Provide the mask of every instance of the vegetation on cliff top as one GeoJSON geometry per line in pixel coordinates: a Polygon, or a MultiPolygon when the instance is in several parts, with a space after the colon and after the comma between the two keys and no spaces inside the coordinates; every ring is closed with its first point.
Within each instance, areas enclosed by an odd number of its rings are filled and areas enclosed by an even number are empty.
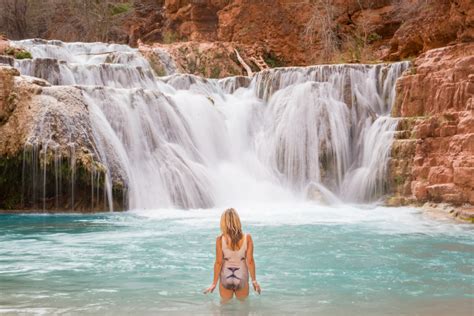
{"type": "Polygon", "coordinates": [[[78,1],[62,0],[47,0],[41,1],[19,0],[2,0],[0,4],[0,30],[4,31],[10,39],[39,38],[49,38],[62,39],[68,41],[75,41],[79,40],[86,41],[126,41],[126,33],[123,29],[127,22],[127,16],[134,11],[132,1],[116,0],[82,0],[78,1]]]}

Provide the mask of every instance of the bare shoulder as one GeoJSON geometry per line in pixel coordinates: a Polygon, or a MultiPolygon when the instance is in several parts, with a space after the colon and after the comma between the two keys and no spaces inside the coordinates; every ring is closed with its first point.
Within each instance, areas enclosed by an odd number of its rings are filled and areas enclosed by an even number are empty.
{"type": "Polygon", "coordinates": [[[252,237],[250,233],[247,233],[246,235],[247,239],[247,243],[250,244],[254,243],[253,242],[252,237]]]}
{"type": "Polygon", "coordinates": [[[219,252],[221,248],[222,250],[222,235],[220,235],[216,237],[216,248],[219,252]]]}

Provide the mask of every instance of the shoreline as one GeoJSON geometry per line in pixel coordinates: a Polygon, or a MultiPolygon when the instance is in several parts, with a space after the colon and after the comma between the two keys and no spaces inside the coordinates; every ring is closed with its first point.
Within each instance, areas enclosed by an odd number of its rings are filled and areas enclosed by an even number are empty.
{"type": "Polygon", "coordinates": [[[467,223],[474,224],[474,206],[470,205],[459,206],[455,206],[445,203],[439,203],[427,202],[420,207],[423,214],[425,214],[435,219],[450,219],[455,221],[459,223],[467,223]]]}

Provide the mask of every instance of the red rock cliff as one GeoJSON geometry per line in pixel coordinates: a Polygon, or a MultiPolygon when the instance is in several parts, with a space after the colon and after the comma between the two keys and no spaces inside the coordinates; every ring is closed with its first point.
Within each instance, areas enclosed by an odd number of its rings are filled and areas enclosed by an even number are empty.
{"type": "Polygon", "coordinates": [[[332,28],[336,53],[331,60],[337,62],[355,60],[369,61],[382,59],[395,60],[416,56],[430,49],[441,47],[451,43],[472,41],[474,37],[474,6],[471,0],[439,0],[435,1],[415,0],[383,0],[371,1],[349,0],[319,1],[296,0],[166,0],[163,9],[164,24],[161,31],[169,40],[214,41],[235,42],[246,44],[256,44],[273,53],[275,57],[289,65],[307,65],[321,60],[321,51],[324,45],[317,34],[326,28],[332,28]],[[308,28],[313,21],[330,20],[324,25],[315,24],[313,29],[308,28]]]}
{"type": "Polygon", "coordinates": [[[392,202],[397,203],[435,201],[433,202],[447,202],[457,205],[465,203],[474,204],[474,43],[467,43],[428,51],[415,60],[413,66],[397,83],[397,97],[392,114],[401,118],[398,135],[392,149],[391,174],[395,196],[392,202]]]}

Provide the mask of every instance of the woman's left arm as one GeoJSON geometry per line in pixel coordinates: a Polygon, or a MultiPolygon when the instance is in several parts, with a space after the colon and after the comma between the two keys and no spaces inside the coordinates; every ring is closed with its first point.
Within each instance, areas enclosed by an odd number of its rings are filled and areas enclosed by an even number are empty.
{"type": "Polygon", "coordinates": [[[223,259],[222,244],[221,240],[222,236],[218,236],[216,240],[216,257],[214,265],[214,273],[213,282],[204,292],[204,294],[212,293],[216,287],[219,277],[220,272],[222,267],[223,259]]]}
{"type": "Polygon", "coordinates": [[[253,286],[255,291],[259,294],[261,293],[261,288],[256,279],[256,268],[253,254],[254,246],[252,238],[250,234],[247,234],[247,244],[248,242],[247,249],[246,260],[253,286]]]}

